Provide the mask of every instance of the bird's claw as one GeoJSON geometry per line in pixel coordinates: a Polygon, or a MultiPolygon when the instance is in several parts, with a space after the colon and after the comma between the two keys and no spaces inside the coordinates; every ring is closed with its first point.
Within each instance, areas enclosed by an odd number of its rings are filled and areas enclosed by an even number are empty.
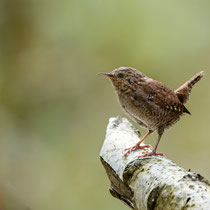
{"type": "Polygon", "coordinates": [[[124,149],[124,151],[128,151],[122,156],[125,157],[132,152],[138,150],[138,149],[142,149],[151,147],[151,145],[142,145],[142,146],[138,144],[139,145],[136,145],[132,147],[124,149]]]}
{"type": "Polygon", "coordinates": [[[142,152],[142,155],[136,157],[136,158],[140,158],[150,156],[164,156],[164,154],[162,153],[151,151],[153,152],[148,153],[146,152],[142,152]]]}

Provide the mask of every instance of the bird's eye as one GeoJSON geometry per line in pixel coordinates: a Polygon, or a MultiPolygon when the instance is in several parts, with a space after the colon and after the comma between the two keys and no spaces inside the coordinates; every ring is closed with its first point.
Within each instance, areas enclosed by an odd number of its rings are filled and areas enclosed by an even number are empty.
{"type": "Polygon", "coordinates": [[[123,73],[119,73],[117,76],[119,77],[117,78],[123,78],[124,76],[124,74],[123,73]]]}

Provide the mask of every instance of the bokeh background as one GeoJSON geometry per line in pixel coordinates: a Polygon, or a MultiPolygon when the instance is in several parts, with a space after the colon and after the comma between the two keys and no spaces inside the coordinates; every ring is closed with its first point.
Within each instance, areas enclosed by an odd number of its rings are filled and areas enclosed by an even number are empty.
{"type": "MultiPolygon", "coordinates": [[[[59,1],[51,0],[1,0],[0,5],[0,146],[0,210],[20,210],[24,209],[53,210],[113,209],[118,210],[128,209],[124,204],[111,197],[108,191],[109,183],[104,170],[99,160],[99,153],[102,146],[109,117],[120,115],[125,116],[121,110],[110,82],[106,78],[98,77],[96,72],[108,72],[120,66],[131,66],[138,69],[150,77],[161,81],[175,89],[200,70],[205,70],[206,75],[194,88],[187,106],[193,116],[185,116],[172,128],[166,131],[158,150],[163,152],[171,159],[186,169],[198,172],[210,180],[209,154],[210,142],[210,117],[209,113],[210,101],[210,93],[209,89],[210,79],[210,4],[208,0],[199,1],[195,0],[178,1],[158,0],[63,0],[59,1]]],[[[158,134],[153,134],[146,142],[154,145],[158,134]]],[[[146,131],[139,128],[143,135],[146,131]]]]}

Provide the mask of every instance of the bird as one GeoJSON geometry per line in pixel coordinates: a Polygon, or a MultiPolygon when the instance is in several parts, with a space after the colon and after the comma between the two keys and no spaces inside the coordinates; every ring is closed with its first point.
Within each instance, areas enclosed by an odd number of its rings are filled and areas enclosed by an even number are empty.
{"type": "Polygon", "coordinates": [[[125,149],[126,153],[123,155],[126,156],[130,153],[139,149],[143,149],[151,146],[149,145],[141,145],[142,142],[151,134],[156,130],[158,134],[158,138],[154,147],[151,152],[144,152],[143,155],[137,157],[155,156],[159,155],[162,156],[165,154],[157,152],[158,145],[163,134],[165,130],[170,127],[178,121],[183,114],[191,114],[185,106],[184,104],[188,101],[192,88],[204,75],[204,71],[199,72],[177,89],[174,91],[161,82],[148,77],[136,69],[131,67],[121,67],[116,69],[109,73],[98,73],[98,75],[108,77],[111,81],[115,89],[116,94],[123,111],[133,120],[138,123],[138,125],[148,130],[148,132],[139,140],[137,144],[132,147],[125,149]]]}

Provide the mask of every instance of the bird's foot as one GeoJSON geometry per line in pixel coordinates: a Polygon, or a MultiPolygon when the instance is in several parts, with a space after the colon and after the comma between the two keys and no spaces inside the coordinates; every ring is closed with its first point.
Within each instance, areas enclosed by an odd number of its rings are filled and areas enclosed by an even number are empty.
{"type": "Polygon", "coordinates": [[[150,156],[165,156],[163,155],[165,154],[161,153],[154,151],[153,151],[149,153],[143,152],[142,155],[136,157],[139,158],[150,156]]]}
{"type": "Polygon", "coordinates": [[[124,151],[128,151],[122,156],[125,157],[130,153],[139,149],[142,149],[151,147],[151,145],[142,145],[142,146],[138,144],[135,145],[135,146],[128,148],[124,149],[124,151]]]}

